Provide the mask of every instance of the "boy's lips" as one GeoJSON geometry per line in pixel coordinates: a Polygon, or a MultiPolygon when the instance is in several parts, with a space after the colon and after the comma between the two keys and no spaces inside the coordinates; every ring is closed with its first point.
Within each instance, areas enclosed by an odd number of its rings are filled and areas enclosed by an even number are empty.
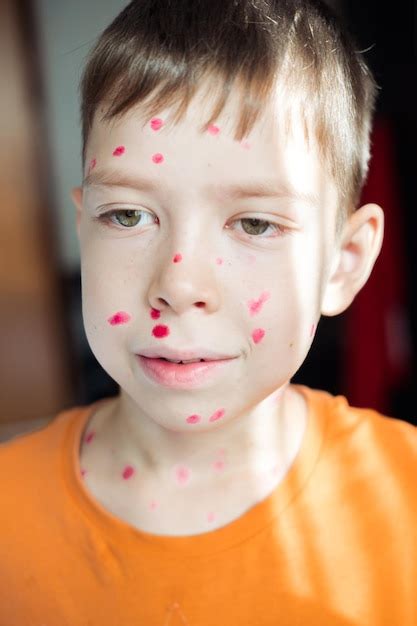
{"type": "Polygon", "coordinates": [[[165,359],[173,361],[188,361],[192,360],[217,361],[232,359],[236,358],[236,355],[232,355],[221,352],[217,352],[203,348],[194,348],[177,350],[166,346],[162,346],[157,348],[141,349],[137,356],[141,356],[152,359],[165,359]]]}
{"type": "Polygon", "coordinates": [[[138,354],[137,356],[138,362],[142,370],[148,378],[155,382],[168,388],[185,389],[195,388],[200,386],[221,372],[234,361],[236,357],[221,359],[213,359],[205,361],[198,361],[191,363],[177,363],[168,361],[164,358],[152,357],[148,357],[138,354]]]}

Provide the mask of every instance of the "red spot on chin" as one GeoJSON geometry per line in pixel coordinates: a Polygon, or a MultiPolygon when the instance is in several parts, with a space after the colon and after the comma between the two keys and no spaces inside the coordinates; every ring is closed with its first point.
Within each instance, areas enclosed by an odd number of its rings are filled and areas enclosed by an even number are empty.
{"type": "Polygon", "coordinates": [[[161,315],[161,312],[159,310],[152,308],[150,314],[152,319],[159,319],[161,315]]]}
{"type": "Polygon", "coordinates": [[[158,118],[154,118],[150,121],[150,125],[152,129],[152,130],[157,131],[163,126],[164,122],[162,119],[158,118]]]}
{"type": "Polygon", "coordinates": [[[161,338],[165,337],[169,335],[169,330],[168,326],[164,325],[158,325],[153,328],[152,333],[156,338],[161,338]]]}
{"type": "Polygon", "coordinates": [[[210,135],[215,136],[219,134],[220,130],[220,129],[217,125],[211,124],[210,124],[207,129],[207,131],[210,135]]]}
{"type": "Polygon", "coordinates": [[[190,416],[186,419],[186,422],[192,424],[197,423],[201,421],[201,417],[199,415],[195,414],[190,416]]]}
{"type": "Polygon", "coordinates": [[[115,148],[112,154],[114,155],[112,156],[121,156],[125,151],[125,147],[123,146],[119,146],[115,148]]]}
{"type": "Polygon", "coordinates": [[[126,323],[130,321],[131,317],[128,313],[121,311],[115,314],[108,319],[109,324],[115,326],[113,325],[118,325],[126,323]]]}
{"type": "Polygon", "coordinates": [[[177,263],[181,261],[182,259],[182,255],[178,253],[174,256],[173,261],[175,263],[177,263]]]}
{"type": "Polygon", "coordinates": [[[258,300],[251,300],[248,304],[250,313],[252,316],[255,315],[260,312],[261,308],[262,308],[264,303],[269,299],[270,295],[268,292],[263,292],[259,298],[258,300]]]}
{"type": "Polygon", "coordinates": [[[220,409],[216,411],[215,412],[209,419],[210,422],[216,421],[224,416],[225,412],[225,410],[224,409],[220,409]]]}
{"type": "Polygon", "coordinates": [[[129,479],[134,473],[134,469],[133,467],[128,465],[129,466],[126,466],[122,474],[124,479],[129,479]]]}
{"type": "Polygon", "coordinates": [[[259,328],[260,329],[255,329],[252,333],[252,338],[255,344],[259,343],[263,338],[265,336],[265,332],[263,329],[259,328]]]}
{"type": "Polygon", "coordinates": [[[161,153],[157,153],[152,156],[152,161],[157,164],[159,164],[163,162],[164,161],[164,157],[161,153]]]}

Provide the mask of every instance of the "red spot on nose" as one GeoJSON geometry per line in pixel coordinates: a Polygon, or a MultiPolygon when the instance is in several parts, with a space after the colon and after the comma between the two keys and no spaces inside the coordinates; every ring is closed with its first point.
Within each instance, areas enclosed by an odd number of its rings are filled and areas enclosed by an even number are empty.
{"type": "Polygon", "coordinates": [[[216,411],[215,412],[209,419],[210,423],[211,422],[215,421],[223,417],[225,413],[225,411],[224,409],[220,409],[216,411]]]}
{"type": "Polygon", "coordinates": [[[122,474],[124,479],[129,479],[134,473],[134,469],[133,467],[128,465],[129,466],[126,466],[122,474]]]}
{"type": "Polygon", "coordinates": [[[161,153],[157,153],[152,156],[152,161],[157,164],[159,164],[163,162],[164,161],[164,157],[161,153]]]}
{"type": "Polygon", "coordinates": [[[169,333],[169,328],[165,325],[158,325],[153,328],[152,333],[155,337],[160,338],[166,337],[169,333]]]}
{"type": "Polygon", "coordinates": [[[161,313],[160,311],[153,308],[152,308],[150,312],[151,318],[154,319],[159,319],[161,315],[161,313]]]}
{"type": "Polygon", "coordinates": [[[157,131],[162,127],[164,123],[162,119],[158,118],[154,118],[150,121],[150,125],[152,129],[152,130],[157,131]]]}
{"type": "Polygon", "coordinates": [[[260,329],[255,329],[252,333],[252,337],[255,344],[259,343],[263,338],[265,336],[265,332],[263,329],[259,328],[260,329]]]}
{"type": "Polygon", "coordinates": [[[181,261],[182,259],[182,255],[178,253],[174,256],[173,261],[175,263],[177,263],[181,261]]]}
{"type": "Polygon", "coordinates": [[[212,135],[215,136],[219,134],[220,130],[220,129],[217,125],[211,124],[210,124],[207,129],[207,132],[212,135]]]}
{"type": "Polygon", "coordinates": [[[115,148],[112,154],[114,155],[112,156],[121,156],[125,151],[125,147],[123,146],[119,146],[115,148]]]}
{"type": "Polygon", "coordinates": [[[121,311],[115,314],[108,319],[109,324],[112,325],[118,325],[126,323],[130,321],[131,317],[128,313],[121,311]]]}

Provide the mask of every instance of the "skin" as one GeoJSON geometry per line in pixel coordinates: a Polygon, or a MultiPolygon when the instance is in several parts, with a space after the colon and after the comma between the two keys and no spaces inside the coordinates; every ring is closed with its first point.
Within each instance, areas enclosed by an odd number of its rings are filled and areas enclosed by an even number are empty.
{"type": "MultiPolygon", "coordinates": [[[[232,138],[237,103],[233,99],[215,124],[217,130],[199,131],[210,110],[208,102],[196,96],[182,122],[169,124],[169,109],[153,116],[162,122],[142,121],[138,106],[116,121],[104,122],[96,115],[87,148],[86,165],[95,161],[88,183],[73,190],[81,257],[83,316],[87,339],[99,363],[120,386],[120,395],[94,414],[85,432],[96,431],[95,441],[81,449],[82,466],[88,469],[89,486],[115,514],[128,510],[139,526],[155,529],[132,504],[144,492],[149,500],[168,501],[182,513],[201,506],[200,517],[211,527],[228,521],[272,488],[271,475],[281,481],[301,446],[308,417],[305,402],[290,382],[308,354],[320,316],[343,313],[366,282],[382,247],[384,218],[382,208],[372,203],[359,208],[348,221],[339,240],[334,237],[338,191],[312,145],[308,149],[301,126],[295,119],[291,135],[284,136],[273,100],[243,143],[232,138]],[[162,343],[178,349],[200,345],[237,357],[222,378],[195,390],[168,390],[146,380],[134,357],[144,348],[159,347],[162,343]],[[282,190],[271,196],[234,197],[226,192],[231,185],[245,185],[266,180],[278,188],[291,186],[312,200],[296,198],[282,190]],[[145,210],[141,223],[124,219],[133,226],[100,223],[94,219],[102,209],[145,210]],[[280,235],[272,227],[252,237],[245,232],[243,218],[266,220],[287,229],[280,235]],[[153,180],[154,190],[129,188],[122,179],[128,176],[134,181],[144,177],[153,180]],[[120,182],[116,185],[94,184],[94,178],[107,170],[120,182]],[[122,310],[132,317],[128,322],[112,327],[107,320],[122,310]],[[187,488],[177,486],[176,470],[179,466],[189,469],[187,488]],[[167,325],[170,333],[162,339],[151,335],[155,324],[167,325]],[[128,465],[134,468],[138,483],[121,478],[121,471],[128,465]],[[220,449],[226,452],[222,471],[213,470],[220,449]],[[157,323],[151,317],[152,309],[162,313],[157,323]],[[221,419],[208,420],[218,410],[224,410],[221,419]],[[186,421],[187,417],[197,415],[203,419],[186,421]],[[182,262],[172,262],[180,253],[182,262]]],[[[186,525],[165,513],[166,525],[157,529],[167,533],[200,531],[196,517],[186,525]]]]}

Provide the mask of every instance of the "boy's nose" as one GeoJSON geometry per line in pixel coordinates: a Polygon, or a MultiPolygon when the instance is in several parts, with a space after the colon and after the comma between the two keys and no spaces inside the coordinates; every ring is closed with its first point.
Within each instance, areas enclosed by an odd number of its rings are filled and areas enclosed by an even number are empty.
{"type": "Polygon", "coordinates": [[[220,286],[216,278],[214,269],[215,261],[209,259],[187,258],[186,254],[182,255],[181,262],[173,262],[174,253],[156,270],[149,288],[148,299],[151,307],[162,311],[171,309],[180,315],[188,310],[198,308],[204,309],[206,313],[212,313],[219,309],[221,302],[220,286]]]}

